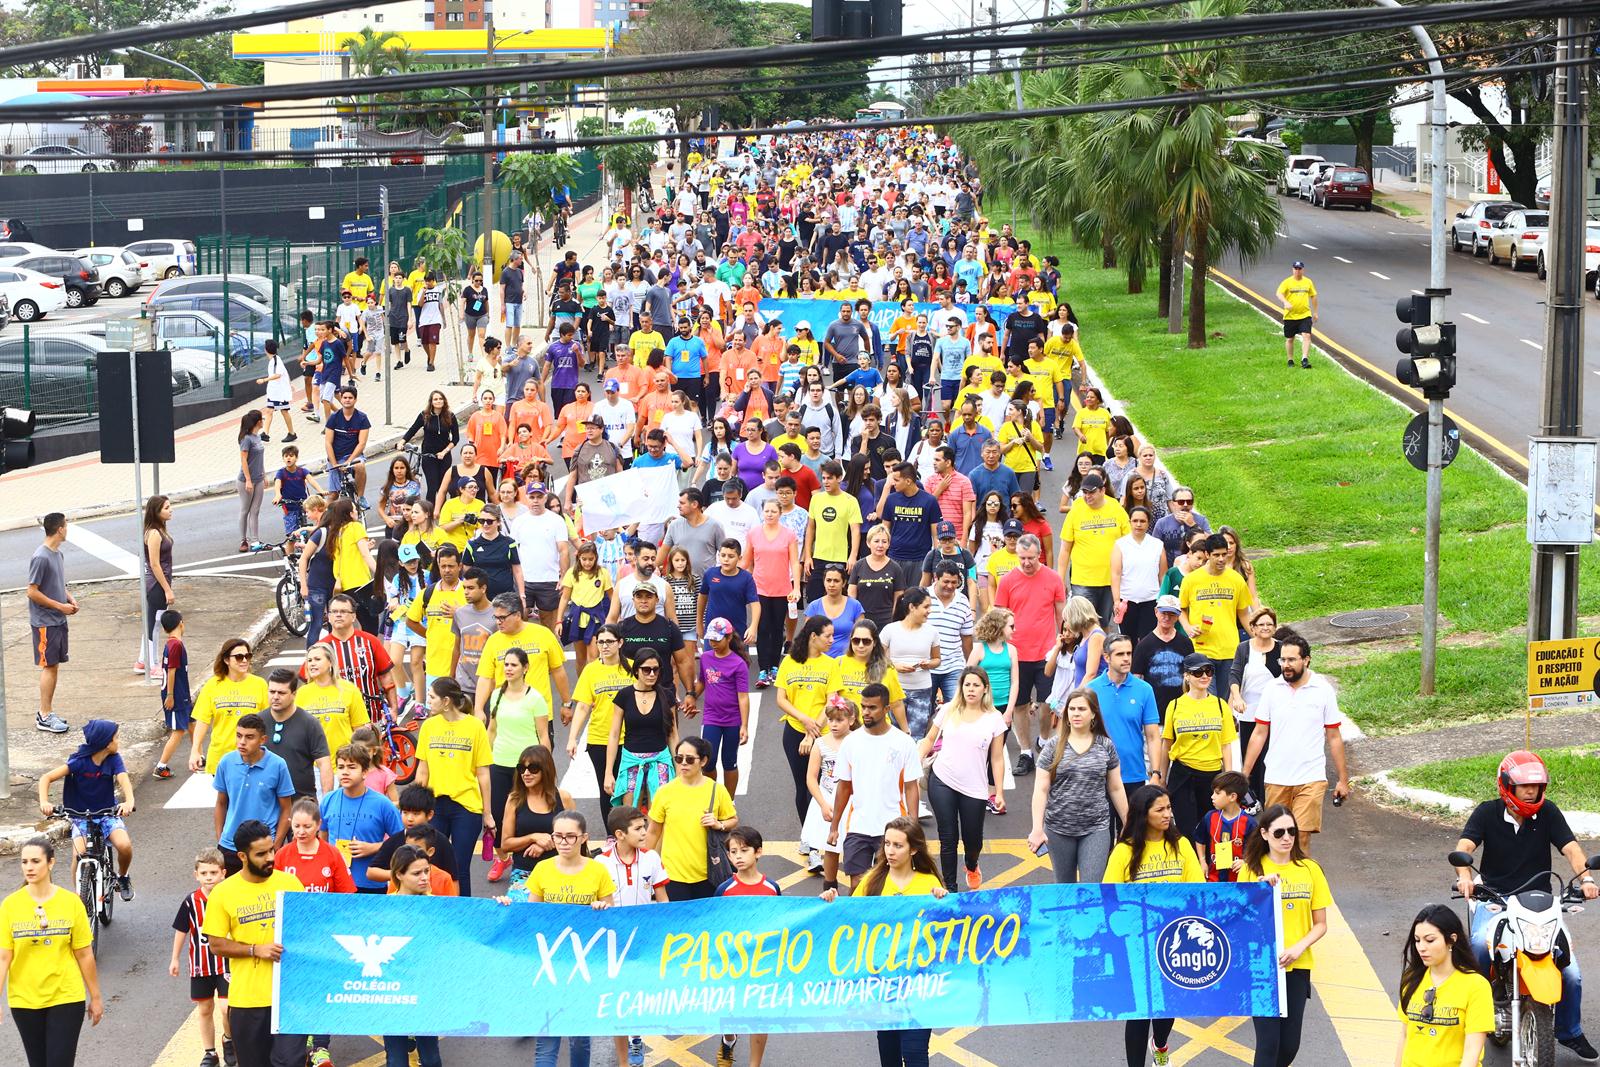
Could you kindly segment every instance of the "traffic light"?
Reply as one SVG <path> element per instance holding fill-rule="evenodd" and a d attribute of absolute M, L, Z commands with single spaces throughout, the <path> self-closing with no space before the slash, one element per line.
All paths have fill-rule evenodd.
<path fill-rule="evenodd" d="M 1408 356 L 1396 364 L 1396 377 L 1404 384 L 1420 388 L 1427 399 L 1445 399 L 1456 382 L 1456 325 L 1449 322 L 1431 323 L 1430 298 L 1426 296 L 1413 295 L 1400 298 L 1396 305 L 1397 319 L 1407 325 L 1398 331 L 1396 337 L 1397 349 Z"/>
<path fill-rule="evenodd" d="M 31 409 L 5 408 L 0 411 L 0 473 L 30 466 L 34 460 L 34 445 L 31 439 L 35 426 L 35 414 Z"/>

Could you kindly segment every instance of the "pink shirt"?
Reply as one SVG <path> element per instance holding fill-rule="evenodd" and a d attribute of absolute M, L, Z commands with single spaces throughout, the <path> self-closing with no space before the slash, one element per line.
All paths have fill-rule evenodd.
<path fill-rule="evenodd" d="M 793 587 L 793 571 L 790 565 L 789 549 L 798 542 L 795 535 L 788 527 L 780 525 L 770 538 L 764 523 L 750 528 L 747 537 L 748 543 L 745 555 L 745 565 L 752 572 L 758 596 L 769 597 L 787 597 Z"/>
<path fill-rule="evenodd" d="M 966 530 L 967 525 L 964 521 L 964 504 L 969 501 L 976 503 L 975 493 L 969 478 L 957 471 L 953 471 L 948 483 L 941 492 L 933 494 L 938 501 L 943 518 L 956 526 L 959 534 Z M 936 474 L 930 481 L 937 480 L 940 476 Z"/>
<path fill-rule="evenodd" d="M 1008 732 L 1003 717 L 998 711 L 987 712 L 974 722 L 965 722 L 947 707 L 935 717 L 941 728 L 939 750 L 931 768 L 942 783 L 962 795 L 978 799 L 987 798 L 992 792 L 988 779 L 990 745 L 993 739 Z"/>
<path fill-rule="evenodd" d="M 1044 661 L 1057 638 L 1059 627 L 1054 605 L 1065 603 L 1065 589 L 1059 573 L 1042 564 L 1032 577 L 1025 575 L 1020 567 L 1014 568 L 1000 580 L 994 605 L 1012 610 L 1016 618 L 1015 645 L 1019 662 Z"/>

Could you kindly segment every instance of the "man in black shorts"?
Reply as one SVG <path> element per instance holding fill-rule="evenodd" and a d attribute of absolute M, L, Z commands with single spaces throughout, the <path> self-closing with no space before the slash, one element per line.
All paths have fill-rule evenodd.
<path fill-rule="evenodd" d="M 1294 337 L 1300 337 L 1301 367 L 1310 369 L 1309 352 L 1312 331 L 1318 316 L 1317 291 L 1313 282 L 1306 276 L 1304 262 L 1296 260 L 1292 266 L 1292 273 L 1280 283 L 1276 293 L 1283 307 L 1283 328 L 1288 366 L 1294 367 Z"/>

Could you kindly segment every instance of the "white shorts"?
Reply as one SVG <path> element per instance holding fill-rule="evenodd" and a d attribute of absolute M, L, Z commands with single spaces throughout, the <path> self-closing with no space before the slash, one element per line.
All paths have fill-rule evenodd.
<path fill-rule="evenodd" d="M 338 387 L 338 383 L 331 381 L 324 381 L 319 388 L 319 395 L 321 400 L 331 403 L 335 402 L 336 394 Z"/>

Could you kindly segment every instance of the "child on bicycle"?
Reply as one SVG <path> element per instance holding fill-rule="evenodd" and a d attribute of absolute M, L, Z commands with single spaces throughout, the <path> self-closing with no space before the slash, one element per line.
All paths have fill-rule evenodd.
<path fill-rule="evenodd" d="M 50 801 L 50 788 L 57 781 L 63 780 L 63 807 L 71 824 L 75 857 L 85 853 L 90 818 L 94 819 L 102 835 L 108 839 L 117 855 L 116 887 L 124 902 L 133 900 L 133 888 L 129 874 L 133 853 L 130 839 L 123 820 L 135 810 L 134 795 L 130 777 L 118 750 L 118 723 L 103 719 L 89 719 L 82 728 L 85 740 L 65 763 L 47 772 L 37 785 L 40 812 L 47 818 L 55 814 L 56 808 Z M 124 799 L 119 806 L 115 797 L 119 788 Z"/>
<path fill-rule="evenodd" d="M 202 850 L 195 859 L 194 876 L 199 888 L 186 895 L 180 904 L 172 926 L 174 932 L 173 947 L 168 972 L 171 977 L 180 977 L 180 959 L 186 951 L 190 998 L 198 1010 L 200 1034 L 204 1051 L 199 1067 L 220 1067 L 216 1049 L 216 1025 L 213 1007 L 220 1007 L 223 1033 L 222 1063 L 234 1067 L 238 1063 L 230 1033 L 228 1010 L 229 975 L 226 961 L 212 953 L 202 933 L 206 903 L 212 890 L 226 877 L 221 853 L 214 847 Z"/>
<path fill-rule="evenodd" d="M 286 536 L 306 524 L 305 503 L 310 494 L 321 494 L 322 490 L 314 478 L 306 468 L 299 466 L 299 452 L 297 446 L 287 445 L 282 448 L 283 466 L 273 474 L 275 498 L 274 503 L 283 509 L 284 528 Z"/>
<path fill-rule="evenodd" d="M 183 640 L 184 630 L 183 617 L 177 610 L 167 609 L 159 615 L 158 620 L 165 635 L 162 656 L 163 684 L 161 691 L 161 702 L 168 735 L 152 773 L 157 779 L 171 779 L 170 761 L 181 739 L 192 731 L 192 699 L 189 682 L 187 650 Z"/>

